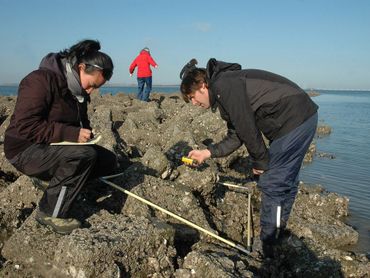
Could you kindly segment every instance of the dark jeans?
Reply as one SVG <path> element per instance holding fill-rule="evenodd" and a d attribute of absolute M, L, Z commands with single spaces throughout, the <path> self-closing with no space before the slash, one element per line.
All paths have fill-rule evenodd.
<path fill-rule="evenodd" d="M 149 96 L 152 89 L 152 77 L 146 77 L 142 78 L 137 78 L 138 86 L 138 90 L 137 99 L 148 102 L 149 100 Z M 144 88 L 144 84 L 145 86 L 145 91 Z"/>
<path fill-rule="evenodd" d="M 277 227 L 278 220 L 280 223 L 280 227 L 284 228 L 288 220 L 298 189 L 298 184 L 299 172 L 305 155 L 315 134 L 317 124 L 318 116 L 316 112 L 315 114 L 298 127 L 293 130 L 286 135 L 273 141 L 270 145 L 269 152 L 270 157 L 269 168 L 265 173 L 261 175 L 258 182 L 258 186 L 262 192 L 261 213 L 261 232 L 260 237 L 262 241 L 273 243 L 276 237 Z M 278 208 L 280 206 L 280 219 L 279 217 Z"/>
<path fill-rule="evenodd" d="M 14 159 L 12 159 L 12 164 L 21 172 L 29 176 L 49 181 L 49 184 L 42 197 L 39 204 L 40 211 L 52 216 L 65 218 L 68 211 L 72 203 L 83 186 L 88 179 L 111 174 L 115 170 L 117 163 L 115 154 L 99 145 L 70 146 L 52 146 L 44 144 L 34 144 L 28 148 Z"/>

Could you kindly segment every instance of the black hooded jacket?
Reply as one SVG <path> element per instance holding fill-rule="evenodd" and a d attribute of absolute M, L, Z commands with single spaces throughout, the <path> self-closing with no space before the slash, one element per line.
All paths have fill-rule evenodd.
<path fill-rule="evenodd" d="M 207 75 L 209 86 L 209 95 L 211 107 L 214 112 L 219 107 L 221 117 L 227 122 L 228 128 L 227 136 L 220 142 L 208 147 L 212 157 L 221 157 L 230 154 L 244 143 L 251 157 L 254 169 L 268 170 L 269 155 L 261 134 L 271 141 L 283 136 L 300 125 L 317 111 L 318 107 L 311 99 L 304 90 L 290 80 L 276 74 L 262 70 L 250 69 L 242 70 L 240 64 L 222 62 L 211 58 L 207 65 Z"/>

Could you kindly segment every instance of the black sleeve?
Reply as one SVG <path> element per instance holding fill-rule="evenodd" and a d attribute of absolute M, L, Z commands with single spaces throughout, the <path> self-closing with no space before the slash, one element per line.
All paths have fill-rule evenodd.
<path fill-rule="evenodd" d="M 224 137 L 222 141 L 221 141 L 216 144 L 209 145 L 208 148 L 211 153 L 211 157 L 222 157 L 226 156 L 230 154 L 241 146 L 242 142 L 239 138 L 234 127 L 233 127 L 231 123 L 228 123 L 228 131 L 226 137 Z"/>
<path fill-rule="evenodd" d="M 87 109 L 88 111 L 87 105 L 87 101 L 85 101 L 85 102 L 81 104 L 80 103 L 76 104 L 79 106 L 79 111 L 82 127 L 88 129 L 92 130 L 88 116 Z"/>
<path fill-rule="evenodd" d="M 224 109 L 228 112 L 230 124 L 235 127 L 235 131 L 240 141 L 244 143 L 252 160 L 252 165 L 254 169 L 266 170 L 268 169 L 269 157 L 267 148 L 264 142 L 260 131 L 256 125 L 254 113 L 247 95 L 245 81 L 239 80 L 233 80 L 228 82 L 230 83 L 225 82 L 222 89 L 224 93 L 221 97 L 220 101 L 222 101 Z"/>

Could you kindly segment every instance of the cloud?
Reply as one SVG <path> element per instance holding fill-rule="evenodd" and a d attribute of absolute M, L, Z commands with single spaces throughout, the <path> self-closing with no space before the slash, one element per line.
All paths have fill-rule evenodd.
<path fill-rule="evenodd" d="M 206 22 L 198 22 L 194 23 L 194 26 L 197 31 L 204 32 L 204 33 L 209 32 L 211 28 L 211 24 Z"/>

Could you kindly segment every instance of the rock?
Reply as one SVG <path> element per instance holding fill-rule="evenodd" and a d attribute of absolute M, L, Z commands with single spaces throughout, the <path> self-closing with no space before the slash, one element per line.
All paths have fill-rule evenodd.
<path fill-rule="evenodd" d="M 10 118 L 13 112 L 16 100 L 16 97 L 2 96 L 0 96 L 0 143 L 4 143 L 4 133 L 10 122 Z"/>
<path fill-rule="evenodd" d="M 194 191 L 198 192 L 204 196 L 209 195 L 215 186 L 215 182 L 219 180 L 218 173 L 214 164 L 211 162 L 198 167 L 194 168 L 184 165 L 179 166 L 177 169 L 179 172 L 179 176 L 176 181 L 190 188 Z"/>
<path fill-rule="evenodd" d="M 212 219 L 216 226 L 218 231 L 226 235 L 230 239 L 243 245 L 247 243 L 247 234 L 248 212 L 248 196 L 247 191 L 244 191 L 236 189 L 232 189 L 223 187 L 214 192 L 212 200 L 215 200 L 215 203 L 210 203 L 209 208 Z M 251 182 L 250 186 L 256 190 L 256 184 Z M 252 211 L 251 218 L 252 222 L 255 214 Z M 251 231 L 251 236 L 252 238 L 253 231 Z"/>
<path fill-rule="evenodd" d="M 289 220 L 288 226 L 297 236 L 309 238 L 326 245 L 328 247 L 337 247 L 354 244 L 358 241 L 358 233 L 352 228 L 346 225 L 337 219 L 348 214 L 348 198 L 341 197 L 334 193 L 327 192 L 320 187 L 314 188 L 301 184 L 300 189 Z"/>
<path fill-rule="evenodd" d="M 92 113 L 89 117 L 91 126 L 94 127 L 93 133 L 96 135 L 100 134 L 102 136 L 102 140 L 99 143 L 99 145 L 103 146 L 103 147 L 112 151 L 114 151 L 114 147 L 116 144 L 116 142 L 114 134 L 112 130 L 112 111 L 105 106 L 103 105 L 99 105 L 94 108 L 94 113 Z"/>
<path fill-rule="evenodd" d="M 332 128 L 330 126 L 326 125 L 322 125 L 324 124 L 318 126 L 316 132 L 316 136 L 320 138 L 326 136 L 327 136 L 332 133 Z"/>
<path fill-rule="evenodd" d="M 24 175 L 23 175 L 14 182 L 8 186 L 2 191 L 0 193 L 0 227 L 10 233 L 20 227 L 27 217 L 32 213 L 42 196 L 43 192 L 35 188 L 32 183 L 30 178 Z"/>
<path fill-rule="evenodd" d="M 172 162 L 168 160 L 159 147 L 154 147 L 150 149 L 144 154 L 144 155 L 141 160 L 144 167 L 148 168 L 152 171 L 156 172 L 155 176 L 162 177 L 160 178 L 164 179 L 168 178 L 171 175 L 173 168 Z"/>
<path fill-rule="evenodd" d="M 348 197 L 344 197 L 340 196 L 336 193 L 328 192 L 321 187 L 323 186 L 308 186 L 303 183 L 301 183 L 299 187 L 296 204 L 294 206 L 293 211 L 298 211 L 306 218 L 313 218 L 323 216 L 329 216 L 338 219 L 344 216 L 348 216 L 348 209 L 349 201 Z"/>
<path fill-rule="evenodd" d="M 77 197 L 69 214 L 83 222 L 83 227 L 66 236 L 61 236 L 38 224 L 34 219 L 34 210 L 42 194 L 32 186 L 29 178 L 17 172 L 4 156 L 2 141 L 16 98 L 0 97 L 0 187 L 0 277 L 255 277 L 367 277 L 369 268 L 369 255 L 342 251 L 343 245 L 354 244 L 359 236 L 354 229 L 343 222 L 342 218 L 348 214 L 348 198 L 327 192 L 322 187 L 300 184 L 299 191 L 288 225 L 280 245 L 274 248 L 275 260 L 260 261 L 261 242 L 258 237 L 260 229 L 259 223 L 260 193 L 255 184 L 250 185 L 252 189 L 253 252 L 248 255 L 242 254 L 235 248 L 196 229 L 157 208 L 152 207 L 98 180 L 89 180 Z M 228 157 L 208 160 L 198 167 L 188 167 L 181 162 L 181 157 L 186 156 L 191 149 L 200 149 L 223 138 L 228 130 L 219 114 L 184 103 L 179 94 L 152 94 L 152 101 L 148 103 L 136 100 L 134 95 L 120 94 L 114 96 L 94 94 L 88 111 L 95 134 L 101 133 L 104 137 L 98 144 L 116 152 L 123 174 L 110 180 L 127 192 L 131 192 L 213 233 L 242 246 L 246 246 L 247 204 L 247 194 L 243 191 L 225 187 L 219 184 L 219 179 L 243 186 L 250 177 L 249 154 L 244 146 Z M 305 158 L 305 162 L 312 161 L 317 148 L 313 141 Z M 318 137 L 330 134 L 330 126 L 318 127 Z"/>
<path fill-rule="evenodd" d="M 318 157 L 323 158 L 335 159 L 335 155 L 333 154 L 321 152 L 317 154 Z"/>
<path fill-rule="evenodd" d="M 194 250 L 185 257 L 181 268 L 175 271 L 175 277 L 187 277 L 190 273 L 194 277 L 211 277 L 214 273 L 216 277 L 257 277 L 257 274 L 247 268 L 253 269 L 256 266 L 260 266 L 259 263 L 252 259 L 235 251 L 223 247 L 218 245 L 201 243 L 194 246 Z"/>
<path fill-rule="evenodd" d="M 189 188 L 180 184 L 161 180 L 149 176 L 145 176 L 144 180 L 132 190 L 132 193 L 151 202 L 158 206 L 183 218 L 207 230 L 212 230 L 202 209 L 197 199 Z M 195 242 L 204 235 L 194 228 L 187 225 L 183 222 L 175 218 L 170 216 L 164 212 L 149 206 L 143 202 L 129 196 L 123 208 L 122 213 L 129 216 L 133 215 L 140 216 L 150 217 L 154 216 L 174 226 L 176 230 L 176 240 L 182 242 Z"/>
<path fill-rule="evenodd" d="M 320 95 L 320 93 L 316 91 L 312 90 L 308 91 L 307 94 L 311 97 L 315 97 Z"/>
<path fill-rule="evenodd" d="M 174 240 L 174 230 L 168 225 L 155 219 L 139 218 L 128 218 L 121 215 L 111 215 L 103 210 L 99 215 L 95 215 L 88 220 L 92 226 L 88 229 L 78 229 L 66 236 L 60 236 L 37 224 L 34 220 L 29 218 L 25 224 L 5 244 L 3 252 L 6 258 L 29 270 L 31 266 L 33 275 L 41 274 L 50 277 L 58 273 L 70 277 L 117 277 L 119 273 L 122 277 L 129 273 L 134 276 L 162 275 L 167 276 L 175 271 L 171 262 L 176 254 L 173 244 Z"/>
<path fill-rule="evenodd" d="M 119 215 L 111 215 L 104 214 L 94 219 L 89 219 L 93 226 L 89 229 L 80 229 L 75 232 L 69 237 L 65 237 L 58 243 L 57 250 L 54 257 L 54 262 L 63 272 L 74 276 L 73 273 L 84 273 L 84 277 L 117 277 L 118 275 L 125 276 L 129 273 L 133 276 L 146 276 L 154 275 L 169 276 L 174 270 L 172 262 L 176 252 L 173 246 L 175 232 L 169 225 L 154 219 L 138 218 L 125 218 Z M 90 267 L 94 264 L 94 268 Z"/>
<path fill-rule="evenodd" d="M 308 150 L 304 158 L 303 164 L 312 163 L 314 155 L 315 155 L 316 151 L 316 143 L 314 142 L 313 141 L 310 145 Z"/>

